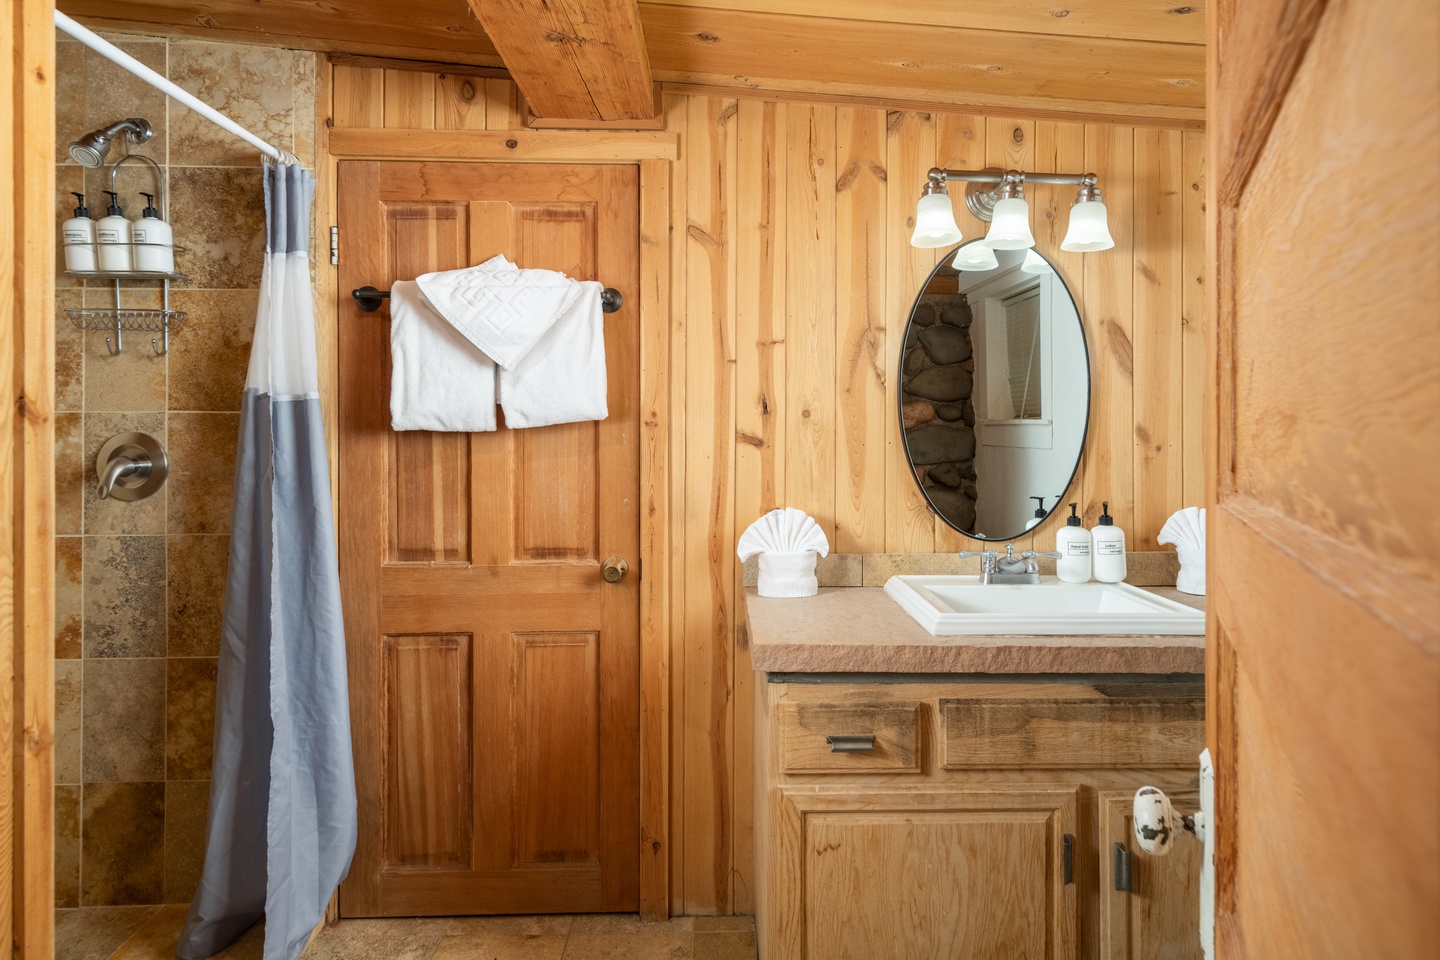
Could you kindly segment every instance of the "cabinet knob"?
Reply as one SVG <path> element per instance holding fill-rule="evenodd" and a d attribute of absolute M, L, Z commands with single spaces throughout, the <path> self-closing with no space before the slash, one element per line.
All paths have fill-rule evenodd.
<path fill-rule="evenodd" d="M 1178 814 L 1174 811 L 1171 802 L 1164 792 L 1152 786 L 1144 786 L 1136 791 L 1133 803 L 1133 827 L 1137 842 L 1145 852 L 1154 856 L 1164 856 L 1170 852 L 1180 830 L 1192 833 L 1199 840 L 1204 841 L 1203 816 L 1199 814 L 1191 815 Z"/>

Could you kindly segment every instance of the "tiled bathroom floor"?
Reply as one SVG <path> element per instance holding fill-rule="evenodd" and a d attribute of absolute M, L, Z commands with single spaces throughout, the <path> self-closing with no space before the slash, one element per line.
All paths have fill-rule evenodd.
<path fill-rule="evenodd" d="M 756 950 L 752 917 L 683 917 L 660 923 L 643 923 L 634 915 L 441 918 L 342 921 L 317 933 L 304 955 L 304 960 L 755 960 Z M 172 960 L 186 908 L 176 905 L 163 907 L 88 908 L 57 911 L 57 960 Z M 223 960 L 260 960 L 263 932 L 258 925 L 220 955 Z"/>

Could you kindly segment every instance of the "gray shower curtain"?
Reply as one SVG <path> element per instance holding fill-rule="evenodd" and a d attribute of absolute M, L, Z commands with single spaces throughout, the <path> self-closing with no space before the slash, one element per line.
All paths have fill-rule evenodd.
<path fill-rule="evenodd" d="M 262 916 L 265 920 L 264 960 L 295 960 L 348 868 L 355 847 L 357 823 L 338 567 L 318 385 L 308 243 L 315 178 L 298 164 L 266 164 L 264 172 L 267 242 L 255 336 L 242 405 L 216 709 L 215 745 L 205 864 L 176 953 L 180 960 L 202 960 L 219 952 Z"/>

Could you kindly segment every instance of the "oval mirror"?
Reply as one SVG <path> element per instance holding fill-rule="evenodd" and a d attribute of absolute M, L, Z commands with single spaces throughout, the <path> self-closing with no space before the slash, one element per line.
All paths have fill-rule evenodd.
<path fill-rule="evenodd" d="M 1078 465 L 1088 427 L 1090 376 L 1086 341 L 1076 303 L 1054 265 L 1034 250 L 990 250 L 978 240 L 960 246 L 933 270 L 912 307 L 900 362 L 900 412 L 907 456 L 914 477 L 932 508 L 947 524 L 969 537 L 995 541 L 1018 538 L 1063 503 Z"/>

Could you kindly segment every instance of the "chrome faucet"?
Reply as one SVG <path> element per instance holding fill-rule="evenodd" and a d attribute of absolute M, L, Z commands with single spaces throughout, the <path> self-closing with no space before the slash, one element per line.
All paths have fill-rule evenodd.
<path fill-rule="evenodd" d="M 1041 552 L 1026 550 L 1016 557 L 1013 544 L 1008 544 L 1003 558 L 996 550 L 972 551 L 958 551 L 958 557 L 963 559 L 978 557 L 983 562 L 979 582 L 983 585 L 998 584 L 1039 584 L 1039 557 L 1058 559 L 1062 556 L 1059 551 Z"/>

